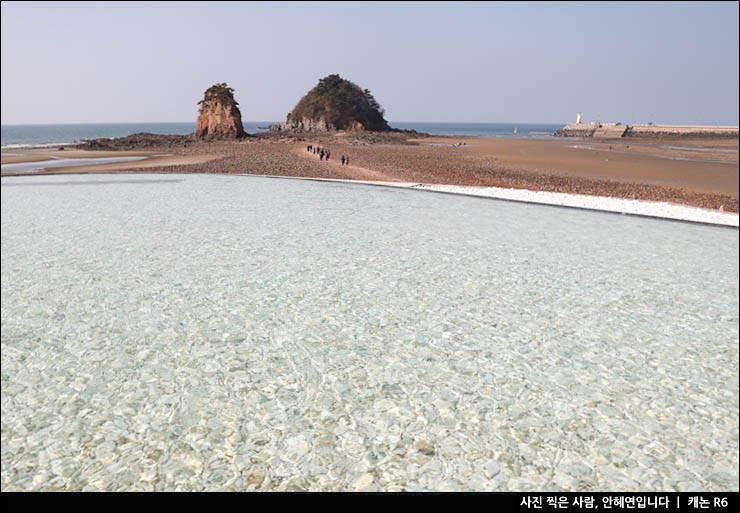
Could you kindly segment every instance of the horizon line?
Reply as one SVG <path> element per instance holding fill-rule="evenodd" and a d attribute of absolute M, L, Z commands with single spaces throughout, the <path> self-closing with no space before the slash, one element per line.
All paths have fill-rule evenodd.
<path fill-rule="evenodd" d="M 0 123 L 0 126 L 32 126 L 55 125 L 82 125 L 97 124 L 104 125 L 127 124 L 196 124 L 196 121 L 125 121 L 103 122 L 94 122 L 87 121 L 83 122 L 41 122 L 19 123 Z M 438 123 L 461 124 L 518 124 L 522 125 L 553 124 L 561 124 L 561 122 L 525 122 L 481 121 L 427 121 L 389 120 L 388 123 Z M 246 121 L 242 120 L 243 123 L 283 123 L 283 121 L 273 120 L 250 120 Z"/>
<path fill-rule="evenodd" d="M 63 125 L 115 125 L 128 124 L 135 125 L 158 124 L 191 124 L 195 125 L 197 121 L 129 121 L 95 122 L 86 121 L 84 122 L 42 122 L 20 123 L 0 123 L 0 126 L 40 126 Z M 387 122 L 391 125 L 395 123 L 410 124 L 457 124 L 480 125 L 494 125 L 498 124 L 511 125 L 565 125 L 572 124 L 572 122 L 550 122 L 542 121 L 538 122 L 492 121 L 419 121 L 397 120 L 388 120 Z M 675 123 L 655 122 L 632 123 L 629 122 L 621 124 L 625 126 L 635 125 L 680 126 L 694 126 L 739 128 L 738 124 Z M 254 120 L 244 121 L 243 119 L 243 123 L 265 123 L 278 124 L 284 122 L 275 120 Z M 602 122 L 600 123 L 609 124 L 609 122 Z M 587 125 L 592 123 L 583 123 Z"/>

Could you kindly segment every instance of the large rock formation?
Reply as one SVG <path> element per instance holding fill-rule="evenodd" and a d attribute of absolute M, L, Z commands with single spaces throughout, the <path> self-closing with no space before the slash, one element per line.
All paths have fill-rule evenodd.
<path fill-rule="evenodd" d="M 285 123 L 272 126 L 271 131 L 304 131 L 308 132 L 338 130 L 359 131 L 363 130 L 376 131 L 387 131 L 392 130 L 384 118 L 384 111 L 370 92 L 349 81 L 343 79 L 338 75 L 334 74 L 321 79 L 317 85 L 303 97 L 288 115 Z"/>
<path fill-rule="evenodd" d="M 199 101 L 199 114 L 196 124 L 196 130 L 194 134 L 195 138 L 208 138 L 231 139 L 246 137 L 241 118 L 241 113 L 233 95 L 234 90 L 225 83 L 220 83 L 212 86 L 205 92 L 203 100 Z"/>

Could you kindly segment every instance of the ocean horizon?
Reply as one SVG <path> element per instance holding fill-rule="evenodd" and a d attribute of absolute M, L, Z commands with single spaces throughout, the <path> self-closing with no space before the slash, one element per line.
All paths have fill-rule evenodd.
<path fill-rule="evenodd" d="M 76 144 L 88 139 L 124 137 L 136 133 L 147 133 L 185 135 L 195 132 L 195 122 L 150 122 L 146 123 L 79 123 L 57 124 L 6 124 L 0 125 L 2 149 L 46 146 L 51 147 Z M 388 123 L 394 128 L 405 130 L 414 130 L 435 135 L 492 137 L 543 138 L 551 137 L 552 132 L 562 127 L 562 124 L 531 123 L 473 123 L 451 122 L 392 122 Z M 258 133 L 267 131 L 269 126 L 279 121 L 252 121 L 243 123 L 246 133 Z"/>

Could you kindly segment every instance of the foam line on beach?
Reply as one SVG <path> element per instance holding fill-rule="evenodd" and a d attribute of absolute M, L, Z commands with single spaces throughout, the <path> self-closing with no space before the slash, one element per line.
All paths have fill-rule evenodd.
<path fill-rule="evenodd" d="M 524 202 L 608 212 L 658 218 L 739 227 L 739 218 L 738 214 L 681 205 L 665 202 L 658 202 L 610 197 L 582 195 L 552 192 L 486 187 L 442 185 L 421 185 L 414 187 L 419 189 Z"/>
<path fill-rule="evenodd" d="M 272 178 L 295 179 L 328 182 L 359 184 L 419 190 L 521 202 L 598 211 L 707 224 L 735 227 L 739 226 L 739 214 L 682 205 L 665 202 L 658 202 L 610 197 L 585 195 L 493 187 L 464 186 L 400 182 L 368 181 L 264 175 L 241 174 L 241 176 L 258 176 Z"/>

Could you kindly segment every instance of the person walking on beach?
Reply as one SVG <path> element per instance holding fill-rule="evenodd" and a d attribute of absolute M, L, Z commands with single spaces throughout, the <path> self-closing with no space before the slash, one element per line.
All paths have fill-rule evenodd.
<path fill-rule="evenodd" d="M 343 155 L 341 155 L 341 165 L 344 165 L 345 163 L 345 156 Z"/>
<path fill-rule="evenodd" d="M 349 165 L 349 156 L 346 156 L 345 159 L 346 165 Z"/>
<path fill-rule="evenodd" d="M 330 155 L 331 154 L 329 150 L 326 150 L 325 157 L 328 162 Z"/>
<path fill-rule="evenodd" d="M 319 154 L 320 158 L 320 160 L 322 160 L 323 161 L 325 153 L 324 154 L 324 150 L 320 150 Z"/>

